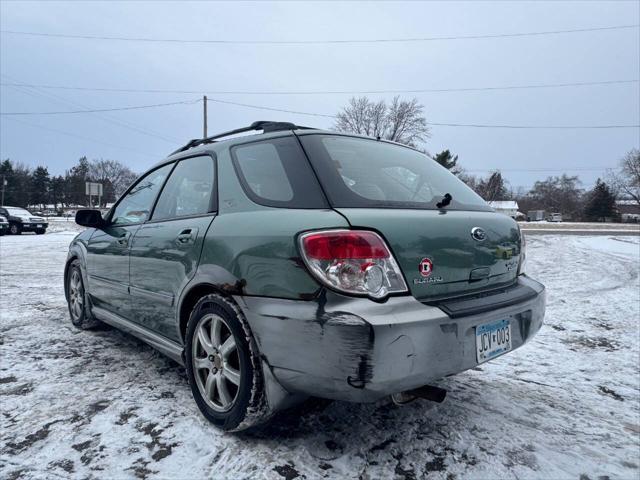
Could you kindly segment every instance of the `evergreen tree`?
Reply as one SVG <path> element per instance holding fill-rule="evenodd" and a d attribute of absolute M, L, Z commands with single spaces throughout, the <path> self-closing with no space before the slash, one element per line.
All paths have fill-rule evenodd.
<path fill-rule="evenodd" d="M 9 159 L 5 159 L 0 165 L 0 182 L 6 181 L 8 183 L 5 185 L 0 184 L 0 189 L 4 189 L 3 202 L 4 205 L 12 205 L 11 199 L 10 186 L 10 181 L 13 175 L 13 164 Z"/>
<path fill-rule="evenodd" d="M 460 169 L 457 167 L 458 157 L 456 154 L 454 157 L 448 149 L 437 154 L 433 157 L 435 161 L 455 174 L 459 173 Z"/>
<path fill-rule="evenodd" d="M 52 178 L 51 181 L 50 198 L 50 202 L 53 203 L 55 209 L 58 209 L 59 206 L 64 207 L 66 200 L 66 185 L 65 178 L 59 175 Z"/>
<path fill-rule="evenodd" d="M 87 203 L 85 182 L 90 181 L 89 176 L 90 163 L 86 157 L 81 157 L 76 165 L 67 172 L 65 176 L 65 181 L 67 185 L 66 192 L 66 204 L 83 205 Z"/>
<path fill-rule="evenodd" d="M 49 203 L 49 193 L 51 181 L 47 167 L 39 166 L 32 172 L 30 182 L 29 197 L 31 205 L 37 205 L 43 207 Z"/>
<path fill-rule="evenodd" d="M 0 175 L 4 175 L 4 179 L 7 181 L 7 185 L 5 186 L 4 205 L 11 206 L 26 207 L 29 202 L 29 194 L 31 189 L 30 180 L 31 180 L 29 168 L 19 162 L 14 164 L 11 160 L 7 159 L 0 164 Z"/>
<path fill-rule="evenodd" d="M 610 190 L 607 184 L 600 179 L 598 179 L 594 188 L 591 192 L 589 192 L 587 201 L 585 205 L 584 213 L 585 217 L 588 221 L 605 221 L 606 218 L 617 220 L 619 215 L 616 206 L 615 197 Z"/>

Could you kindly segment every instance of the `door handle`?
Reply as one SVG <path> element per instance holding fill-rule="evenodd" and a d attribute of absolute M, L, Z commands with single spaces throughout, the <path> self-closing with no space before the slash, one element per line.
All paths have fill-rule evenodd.
<path fill-rule="evenodd" d="M 117 240 L 118 244 L 122 245 L 123 246 L 127 246 L 130 234 L 127 232 L 128 233 L 123 233 Z"/>
<path fill-rule="evenodd" d="M 181 231 L 177 236 L 176 241 L 179 244 L 184 245 L 194 242 L 197 234 L 197 229 L 193 228 L 188 228 Z"/>

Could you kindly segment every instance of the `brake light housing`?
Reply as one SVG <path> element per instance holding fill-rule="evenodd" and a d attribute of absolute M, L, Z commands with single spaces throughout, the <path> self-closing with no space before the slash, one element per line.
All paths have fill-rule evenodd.
<path fill-rule="evenodd" d="M 322 284 L 341 293 L 360 296 L 366 296 L 378 300 L 385 298 L 390 294 L 408 292 L 407 287 L 401 272 L 390 250 L 381 236 L 372 231 L 336 229 L 310 232 L 303 234 L 299 237 L 299 245 L 303 260 L 314 277 Z"/>

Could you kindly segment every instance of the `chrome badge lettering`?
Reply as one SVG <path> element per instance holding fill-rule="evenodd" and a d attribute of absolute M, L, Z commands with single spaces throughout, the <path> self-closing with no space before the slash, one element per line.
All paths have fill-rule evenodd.
<path fill-rule="evenodd" d="M 413 279 L 413 283 L 414 285 L 423 284 L 428 284 L 439 283 L 443 282 L 443 278 L 438 276 L 434 277 L 415 278 Z"/>

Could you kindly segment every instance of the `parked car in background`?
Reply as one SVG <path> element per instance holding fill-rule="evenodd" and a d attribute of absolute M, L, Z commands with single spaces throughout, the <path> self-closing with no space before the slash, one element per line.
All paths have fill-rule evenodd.
<path fill-rule="evenodd" d="M 560 213 L 550 213 L 547 219 L 550 222 L 561 222 L 563 221 L 562 214 Z"/>
<path fill-rule="evenodd" d="M 93 328 L 101 321 L 134 334 L 185 366 L 194 398 L 204 417 L 225 430 L 242 430 L 265 420 L 275 412 L 309 396 L 357 402 L 372 402 L 389 395 L 398 404 L 420 397 L 442 402 L 445 391 L 429 383 L 466 370 L 525 345 L 541 328 L 545 309 L 545 288 L 524 273 L 524 239 L 515 220 L 494 210 L 454 175 L 415 149 L 383 140 L 316 130 L 278 122 L 257 122 L 248 127 L 188 143 L 139 178 L 104 217 L 99 210 L 78 210 L 75 222 L 89 228 L 72 240 L 65 268 L 65 291 L 72 323 L 79 328 Z M 263 134 L 238 137 L 239 133 L 257 131 Z M 482 388 L 500 390 L 500 382 Z"/>
<path fill-rule="evenodd" d="M 18 235 L 24 232 L 34 232 L 37 234 L 44 234 L 48 226 L 47 222 L 44 218 L 34 215 L 27 210 L 23 208 L 7 206 L 2 206 L 0 209 L 0 215 L 6 217 L 9 223 L 9 233 L 11 234 Z"/>
<path fill-rule="evenodd" d="M 5 235 L 8 231 L 9 227 L 9 223 L 5 216 L 1 215 L 0 216 L 0 236 L 1 236 Z"/>

